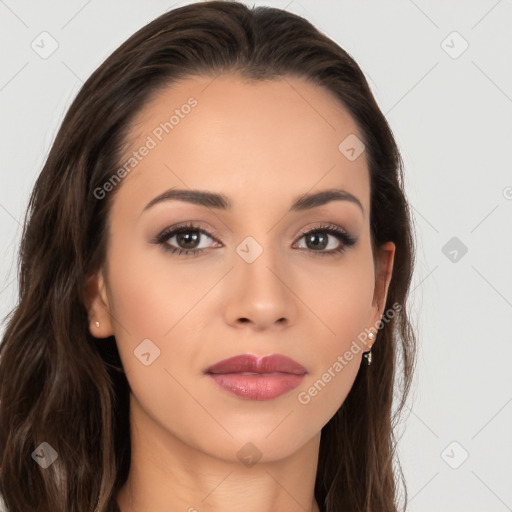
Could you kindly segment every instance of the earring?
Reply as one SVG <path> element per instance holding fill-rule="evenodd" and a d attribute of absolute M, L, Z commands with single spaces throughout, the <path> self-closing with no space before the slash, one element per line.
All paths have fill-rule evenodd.
<path fill-rule="evenodd" d="M 98 327 L 100 326 L 100 322 L 98 321 L 95 322 L 97 328 Z"/>
<path fill-rule="evenodd" d="M 371 347 L 370 345 L 370 350 L 367 352 L 363 354 L 367 359 L 368 366 L 370 366 L 372 361 L 372 358 Z M 374 335 L 371 331 L 368 335 L 369 340 L 373 340 L 374 336 Z"/>

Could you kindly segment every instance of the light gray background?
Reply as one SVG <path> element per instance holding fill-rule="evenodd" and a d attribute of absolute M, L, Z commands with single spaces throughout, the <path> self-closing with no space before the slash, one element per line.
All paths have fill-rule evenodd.
<path fill-rule="evenodd" d="M 245 2 L 249 5 L 274 5 L 304 16 L 349 52 L 361 66 L 401 148 L 406 168 L 406 190 L 414 211 L 418 249 L 412 304 L 419 333 L 419 356 L 414 388 L 402 428 L 399 451 L 409 488 L 410 511 L 490 512 L 512 510 L 512 413 L 511 344 L 512 282 L 511 258 L 512 176 L 510 172 L 512 132 L 512 1 L 339 1 L 287 0 L 272 2 Z M 16 301 L 16 254 L 29 193 L 45 159 L 64 114 L 83 82 L 115 48 L 139 28 L 167 10 L 190 2 L 158 1 L 28 1 L 0 0 L 1 66 L 0 70 L 1 138 L 0 231 L 3 252 L 0 269 L 0 315 L 5 316 Z M 50 40 L 40 41 L 45 30 L 59 43 L 56 51 L 45 60 L 31 48 L 32 41 L 48 49 Z"/>

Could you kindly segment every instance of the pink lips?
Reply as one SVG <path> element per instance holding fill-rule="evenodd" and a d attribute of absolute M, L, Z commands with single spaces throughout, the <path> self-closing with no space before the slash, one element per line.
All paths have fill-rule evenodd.
<path fill-rule="evenodd" d="M 304 367 L 290 358 L 280 355 L 275 355 L 259 358 L 253 355 L 246 354 L 223 360 L 208 368 L 205 373 L 221 388 L 243 399 L 256 400 L 266 400 L 275 398 L 297 387 L 308 372 Z"/>

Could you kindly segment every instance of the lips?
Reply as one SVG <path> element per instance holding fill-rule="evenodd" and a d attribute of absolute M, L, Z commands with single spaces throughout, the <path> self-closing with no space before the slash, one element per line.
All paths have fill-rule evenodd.
<path fill-rule="evenodd" d="M 263 357 L 259 357 L 252 355 L 246 354 L 223 360 L 208 368 L 205 373 L 216 374 L 250 373 L 255 374 L 267 374 L 278 373 L 298 375 L 303 375 L 307 373 L 306 368 L 290 358 L 280 355 L 275 355 Z"/>
<path fill-rule="evenodd" d="M 220 389 L 242 399 L 249 400 L 270 400 L 289 392 L 300 384 L 307 373 L 304 367 L 290 358 L 280 355 L 273 355 L 260 358 L 252 355 L 242 355 L 224 360 L 208 368 L 205 373 Z"/>

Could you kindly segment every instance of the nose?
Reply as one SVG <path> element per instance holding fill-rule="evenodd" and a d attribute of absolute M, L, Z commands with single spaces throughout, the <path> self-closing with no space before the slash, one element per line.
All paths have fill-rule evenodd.
<path fill-rule="evenodd" d="M 294 323 L 297 315 L 297 298 L 293 291 L 293 273 L 290 269 L 286 270 L 282 264 L 278 264 L 272 250 L 263 250 L 259 257 L 250 263 L 237 256 L 234 267 L 230 274 L 229 282 L 225 284 L 228 296 L 225 309 L 225 320 L 229 325 L 239 328 L 249 323 L 256 331 L 268 329 L 288 327 Z"/>

